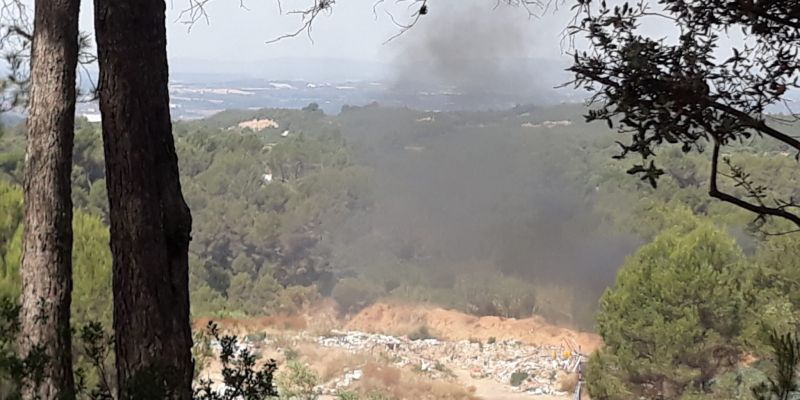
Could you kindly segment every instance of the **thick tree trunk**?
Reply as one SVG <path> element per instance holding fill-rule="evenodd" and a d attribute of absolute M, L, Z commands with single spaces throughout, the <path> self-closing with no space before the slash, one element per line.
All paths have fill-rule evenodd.
<path fill-rule="evenodd" d="M 23 358 L 35 350 L 43 351 L 45 357 L 41 379 L 23 381 L 22 394 L 25 399 L 74 399 L 74 384 L 72 370 L 70 315 L 72 280 L 72 207 L 70 181 L 72 164 L 76 91 L 75 87 L 78 50 L 78 28 L 79 0 L 36 0 L 31 59 L 31 88 L 29 108 L 27 146 L 24 181 L 25 211 L 25 228 L 21 277 L 22 281 L 20 353 Z"/>
<path fill-rule="evenodd" d="M 100 72 L 99 90 L 110 214 L 111 244 L 113 260 L 114 321 L 117 367 L 121 400 L 133 398 L 129 390 L 157 390 L 162 383 L 171 391 L 170 398 L 189 399 L 191 395 L 192 364 L 188 282 L 188 249 L 191 227 L 191 216 L 181 191 L 169 109 L 168 68 L 166 52 L 165 5 L 164 0 L 95 0 L 95 24 Z"/>

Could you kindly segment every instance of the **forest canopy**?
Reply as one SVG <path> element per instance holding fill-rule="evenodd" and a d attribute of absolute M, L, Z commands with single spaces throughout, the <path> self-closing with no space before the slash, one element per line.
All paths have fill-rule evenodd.
<path fill-rule="evenodd" d="M 767 329 L 787 330 L 796 325 L 798 314 L 797 262 L 798 242 L 796 236 L 764 236 L 749 230 L 750 213 L 708 197 L 702 182 L 708 167 L 703 155 L 669 151 L 660 155 L 665 174 L 655 188 L 626 174 L 632 163 L 616 161 L 615 133 L 602 124 L 581 124 L 583 108 L 574 104 L 550 108 L 522 107 L 498 112 L 436 113 L 381 107 L 350 107 L 334 117 L 315 109 L 227 111 L 202 120 L 176 122 L 174 131 L 184 193 L 195 219 L 189 258 L 192 315 L 241 317 L 299 312 L 326 296 L 335 300 L 342 315 L 352 314 L 382 298 L 431 303 L 473 314 L 520 318 L 538 314 L 556 323 L 592 330 L 596 326 L 608 346 L 590 362 L 591 393 L 611 399 L 654 390 L 686 395 L 711 390 L 713 379 L 731 372 L 730 360 L 744 353 L 765 354 Z M 111 266 L 105 181 L 99 126 L 77 119 L 73 175 L 74 281 L 73 321 L 110 323 Z M 19 294 L 22 217 L 21 177 L 23 158 L 22 129 L 8 128 L 0 140 L 0 292 L 8 297 Z M 794 160 L 781 149 L 753 140 L 730 149 L 729 155 L 778 187 L 795 187 Z M 272 121 L 266 129 L 252 128 L 251 121 Z M 731 387 L 718 382 L 714 393 L 730 393 Z"/>

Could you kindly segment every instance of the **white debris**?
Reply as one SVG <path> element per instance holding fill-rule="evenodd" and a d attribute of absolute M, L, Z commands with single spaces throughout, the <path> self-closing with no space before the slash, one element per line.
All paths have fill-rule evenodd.
<path fill-rule="evenodd" d="M 435 339 L 413 340 L 385 335 L 352 331 L 348 332 L 335 331 L 330 335 L 318 338 L 318 342 L 322 347 L 340 348 L 352 353 L 384 354 L 397 367 L 411 366 L 434 379 L 445 378 L 451 375 L 446 366 L 453 366 L 468 371 L 471 377 L 478 379 L 491 379 L 510 386 L 512 373 L 526 373 L 528 377 L 512 390 L 533 395 L 555 395 L 562 394 L 555 389 L 556 377 L 559 371 L 570 372 L 574 370 L 580 361 L 580 354 L 574 354 L 560 346 L 536 346 L 526 345 L 512 340 L 496 341 L 492 343 L 482 343 L 475 341 L 446 342 Z M 337 387 L 347 387 L 362 377 L 363 372 L 359 370 L 347 372 L 333 384 Z"/>
<path fill-rule="evenodd" d="M 276 129 L 279 128 L 279 124 L 275 121 L 266 117 L 265 119 L 255 119 L 238 123 L 238 128 L 248 128 L 254 131 L 260 131 L 268 128 L 272 128 Z"/>
<path fill-rule="evenodd" d="M 538 128 L 542 127 L 547 128 L 553 128 L 559 126 L 568 126 L 572 124 L 572 122 L 568 120 L 548 121 L 550 120 L 537 124 L 529 122 L 522 123 L 520 127 L 529 128 Z"/>

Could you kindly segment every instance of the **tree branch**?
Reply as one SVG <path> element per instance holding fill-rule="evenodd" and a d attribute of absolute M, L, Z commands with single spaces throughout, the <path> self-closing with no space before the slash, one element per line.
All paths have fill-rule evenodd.
<path fill-rule="evenodd" d="M 762 120 L 757 119 L 746 113 L 733 107 L 708 100 L 707 104 L 714 109 L 727 113 L 737 118 L 747 126 L 775 139 L 785 143 L 800 151 L 800 140 L 779 131 L 769 126 Z"/>
<path fill-rule="evenodd" d="M 705 105 L 714 109 L 731 115 L 737 118 L 743 125 L 756 130 L 768 136 L 785 143 L 800 151 L 800 140 L 786 134 L 774 128 L 767 125 L 765 121 L 755 118 L 749 114 L 728 105 L 713 101 L 713 100 L 707 97 L 703 101 Z M 573 67 L 568 69 L 575 73 L 581 74 L 594 81 L 613 88 L 620 89 L 620 85 L 610 78 L 598 75 L 587 70 Z"/>
<path fill-rule="evenodd" d="M 790 221 L 800 228 L 800 216 L 780 208 L 775 208 L 757 204 L 751 203 L 719 190 L 717 183 L 720 142 L 714 137 L 709 193 L 710 196 L 722 201 L 727 202 L 762 216 L 774 216 L 783 218 Z"/>

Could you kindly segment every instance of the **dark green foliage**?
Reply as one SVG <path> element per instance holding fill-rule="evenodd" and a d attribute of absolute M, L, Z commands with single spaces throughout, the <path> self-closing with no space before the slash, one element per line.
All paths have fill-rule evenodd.
<path fill-rule="evenodd" d="M 800 363 L 800 341 L 795 334 L 780 334 L 773 330 L 769 337 L 769 343 L 773 350 L 775 371 L 767 381 L 755 386 L 752 390 L 756 400 L 787 400 L 799 398 L 797 376 L 797 369 Z"/>
<path fill-rule="evenodd" d="M 615 286 L 603 294 L 597 327 L 607 347 L 592 358 L 587 375 L 589 392 L 594 396 L 613 398 L 629 391 L 674 398 L 682 393 L 705 388 L 713 377 L 736 364 L 743 349 L 747 327 L 759 323 L 758 317 L 749 302 L 748 271 L 741 263 L 742 253 L 732 239 L 705 221 L 697 221 L 692 228 L 674 228 L 666 231 L 631 257 L 620 270 Z"/>
<path fill-rule="evenodd" d="M 114 369 L 111 362 L 114 342 L 113 336 L 104 331 L 103 326 L 96 322 L 90 322 L 77 331 L 77 335 L 81 348 L 81 355 L 86 359 L 91 370 L 87 371 L 82 368 L 76 368 L 76 390 L 79 395 L 83 394 L 93 400 L 112 400 L 114 391 L 113 380 L 111 373 Z M 90 382 L 91 378 L 96 382 Z"/>
<path fill-rule="evenodd" d="M 246 348 L 240 348 L 237 337 L 221 334 L 215 323 L 210 322 L 203 334 L 195 337 L 199 342 L 208 344 L 203 338 L 212 338 L 222 345 L 218 360 L 222 363 L 223 391 L 215 390 L 215 383 L 209 380 L 199 380 L 193 396 L 194 400 L 262 400 L 277 397 L 277 391 L 273 383 L 273 376 L 277 369 L 275 361 L 270 359 L 262 363 Z M 77 399 L 85 400 L 114 400 L 115 379 L 112 373 L 113 339 L 99 323 L 91 322 L 76 330 L 78 356 L 75 370 Z M 12 400 L 19 399 L 19 385 L 25 378 L 36 383 L 46 357 L 35 349 L 23 359 L 19 358 L 14 349 L 14 341 L 19 329 L 19 307 L 7 297 L 0 297 L 0 398 Z M 144 400 L 169 398 L 172 389 L 164 384 L 166 374 L 175 373 L 167 369 L 153 367 L 136 376 L 130 387 L 124 388 L 132 398 Z M 203 358 L 198 359 L 196 354 L 196 362 L 206 362 Z"/>
<path fill-rule="evenodd" d="M 733 232 L 747 259 L 758 265 L 748 303 L 757 304 L 769 326 L 785 332 L 796 320 L 800 303 L 796 259 L 798 241 L 791 236 L 762 239 L 740 233 L 750 218 L 745 212 L 708 198 L 705 179 L 710 171 L 705 154 L 683 153 L 677 148 L 659 152 L 659 165 L 665 172 L 655 189 L 626 175 L 633 162 L 610 160 L 617 150 L 612 133 L 603 126 L 576 123 L 584 109 L 576 104 L 552 108 L 521 107 L 506 111 L 470 113 L 432 113 L 376 107 L 355 107 L 334 118 L 311 110 L 228 111 L 203 120 L 176 122 L 174 127 L 184 189 L 194 215 L 190 260 L 190 283 L 193 315 L 244 316 L 298 311 L 322 295 L 333 295 L 344 312 L 353 312 L 383 297 L 432 303 L 478 315 L 521 317 L 537 314 L 555 322 L 591 330 L 599 296 L 612 281 L 624 255 L 673 226 L 691 228 L 695 214 L 707 216 Z M 110 259 L 107 254 L 105 183 L 98 125 L 77 121 L 74 180 L 76 235 L 74 309 L 75 324 L 110 320 Z M 0 291 L 13 295 L 18 289 L 18 269 L 21 246 L 21 191 L 15 185 L 21 162 L 0 171 Z M 795 160 L 781 154 L 787 149 L 759 141 L 727 149 L 759 181 L 767 180 L 779 187 L 799 187 Z M 24 154 L 24 130 L 10 129 L 0 139 L 0 155 Z M 281 127 L 255 131 L 237 126 L 239 122 L 270 118 Z M 553 128 L 522 126 L 549 120 L 571 120 L 573 125 Z M 269 184 L 262 178 L 269 166 L 275 179 Z M 747 337 L 757 337 L 758 328 L 746 325 Z M 762 342 L 750 342 L 762 352 Z M 800 132 L 797 123 L 786 128 Z"/>
<path fill-rule="evenodd" d="M 587 384 L 587 390 L 591 398 L 602 400 L 622 400 L 631 398 L 632 394 L 627 377 L 615 355 L 603 350 L 599 350 L 591 356 L 587 365 L 585 380 Z"/>
<path fill-rule="evenodd" d="M 19 397 L 18 389 L 16 383 L 21 381 L 24 376 L 24 362 L 17 357 L 14 347 L 14 340 L 20 329 L 18 317 L 19 313 L 19 306 L 5 297 L 0 297 L 0 334 L 0 367 L 0 397 L 9 399 Z"/>

